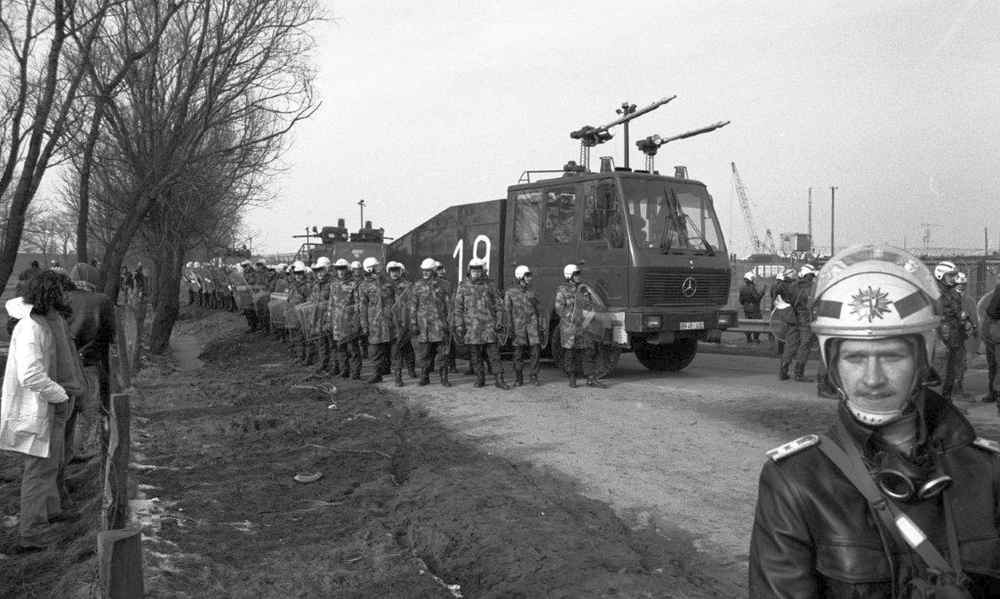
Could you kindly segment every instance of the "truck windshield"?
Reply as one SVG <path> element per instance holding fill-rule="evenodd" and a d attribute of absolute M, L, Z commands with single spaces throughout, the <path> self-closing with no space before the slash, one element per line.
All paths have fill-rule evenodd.
<path fill-rule="evenodd" d="M 622 183 L 630 228 L 636 247 L 640 249 L 654 249 L 663 253 L 687 253 L 712 255 L 724 249 L 719 233 L 715 215 L 707 198 L 688 189 L 672 186 L 661 181 L 623 180 Z"/>

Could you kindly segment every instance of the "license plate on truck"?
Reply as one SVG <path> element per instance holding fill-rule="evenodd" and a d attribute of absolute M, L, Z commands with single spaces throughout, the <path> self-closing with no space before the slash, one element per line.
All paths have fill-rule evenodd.
<path fill-rule="evenodd" d="M 682 321 L 679 326 L 680 330 L 700 330 L 705 329 L 704 321 Z"/>

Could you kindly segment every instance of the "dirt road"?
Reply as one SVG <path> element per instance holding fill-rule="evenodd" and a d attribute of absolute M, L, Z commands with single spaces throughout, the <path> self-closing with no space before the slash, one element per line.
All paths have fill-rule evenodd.
<path fill-rule="evenodd" d="M 651 527 L 667 537 L 690 538 L 700 553 L 697 560 L 726 596 L 745 595 L 747 549 L 759 474 L 766 450 L 806 433 L 825 429 L 835 411 L 835 402 L 815 396 L 815 384 L 777 381 L 774 360 L 759 357 L 701 353 L 689 368 L 677 374 L 649 373 L 630 356 L 624 356 L 618 374 L 608 381 L 610 389 L 569 388 L 552 367 L 543 371 L 543 387 L 524 387 L 505 392 L 492 388 L 472 389 L 470 376 L 453 378 L 456 388 L 406 386 L 405 393 L 414 404 L 425 407 L 451 427 L 498 454 L 551 468 L 580 482 L 587 496 L 606 502 L 633 527 Z M 965 403 L 980 434 L 997 435 L 997 414 L 992 405 Z M 967 388 L 980 394 L 985 385 L 982 371 L 969 370 Z"/>

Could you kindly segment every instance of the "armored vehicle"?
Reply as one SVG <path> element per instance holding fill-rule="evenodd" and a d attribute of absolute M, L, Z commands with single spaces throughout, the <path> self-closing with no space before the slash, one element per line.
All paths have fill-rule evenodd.
<path fill-rule="evenodd" d="M 688 178 L 685 168 L 679 166 L 672 177 L 655 172 L 648 148 L 654 150 L 665 142 L 724 126 L 720 124 L 664 140 L 655 136 L 636 143 L 647 154 L 647 170 L 616 169 L 607 157 L 597 172 L 589 171 L 587 154 L 581 150 L 582 164 L 568 163 L 562 171 L 529 171 L 508 188 L 506 198 L 449 207 L 388 245 L 388 259 L 400 261 L 414 274 L 422 258 L 430 256 L 445 265 L 453 285 L 461 281 L 471 257 L 486 259 L 491 277 L 501 288 L 514 284 L 512 271 L 519 263 L 531 267 L 535 287 L 549 321 L 549 352 L 558 359 L 561 353 L 558 318 L 553 309 L 554 290 L 563 279 L 563 265 L 577 263 L 612 324 L 610 342 L 617 350 L 634 351 L 641 364 L 652 370 L 681 370 L 695 358 L 698 340 L 718 336 L 723 329 L 736 324 L 736 313 L 724 310 L 731 286 L 728 253 L 711 197 L 704 183 Z M 628 121 L 621 119 L 606 126 L 584 128 L 583 148 L 596 137 L 610 138 L 607 128 Z M 538 172 L 551 176 L 532 182 L 531 177 Z M 616 353 L 608 367 L 618 361 Z"/>
<path fill-rule="evenodd" d="M 372 221 L 365 221 L 365 226 L 354 233 L 349 233 L 344 220 L 340 218 L 337 226 L 325 226 L 320 229 L 313 228 L 313 232 L 295 236 L 297 238 L 306 238 L 295 257 L 309 264 L 313 264 L 323 255 L 333 262 L 341 258 L 351 261 L 362 261 L 368 257 L 374 257 L 384 262 L 385 256 L 384 229 L 372 227 Z M 318 242 L 311 241 L 318 237 Z"/>

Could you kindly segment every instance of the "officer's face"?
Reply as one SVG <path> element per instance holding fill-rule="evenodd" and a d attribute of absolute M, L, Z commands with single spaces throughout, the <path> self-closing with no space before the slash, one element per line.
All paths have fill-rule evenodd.
<path fill-rule="evenodd" d="M 393 268 L 388 271 L 389 275 L 392 280 L 397 280 L 400 278 L 401 274 L 401 270 L 397 268 Z"/>
<path fill-rule="evenodd" d="M 346 268 L 340 267 L 342 268 L 336 268 L 335 272 L 338 279 L 342 279 L 346 277 L 347 272 Z"/>
<path fill-rule="evenodd" d="M 913 346 L 900 337 L 877 340 L 846 340 L 841 343 L 837 357 L 836 366 L 842 387 L 851 402 L 862 408 L 871 408 L 875 411 L 890 410 L 902 406 L 908 399 L 913 388 L 917 372 L 917 361 Z"/>
<path fill-rule="evenodd" d="M 482 274 L 482 269 L 474 268 L 469 271 L 469 276 L 471 280 L 477 280 L 481 278 Z"/>
<path fill-rule="evenodd" d="M 423 279 L 430 279 L 434 273 L 434 271 L 430 270 L 421 270 L 421 275 Z"/>

